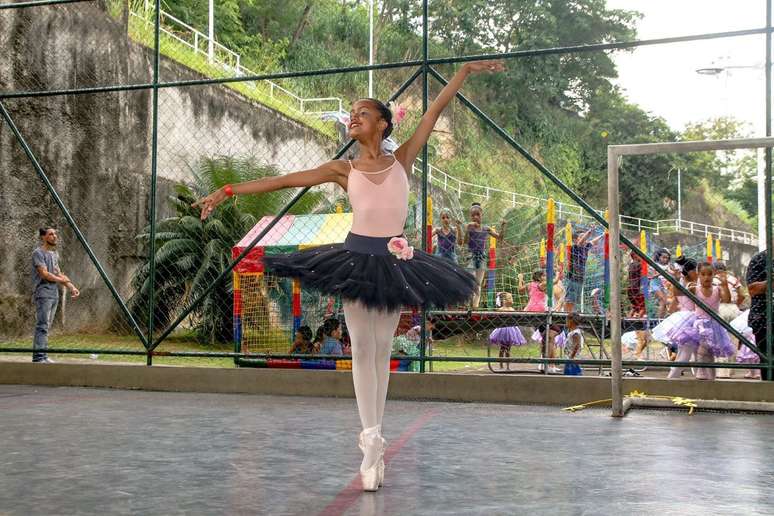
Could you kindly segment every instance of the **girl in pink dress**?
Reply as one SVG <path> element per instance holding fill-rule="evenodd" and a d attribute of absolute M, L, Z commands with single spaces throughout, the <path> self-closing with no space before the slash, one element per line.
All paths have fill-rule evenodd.
<path fill-rule="evenodd" d="M 528 302 L 523 311 L 532 312 L 546 312 L 546 283 L 545 274 L 541 269 L 533 273 L 531 282 L 525 286 L 523 279 L 523 274 L 518 274 L 518 291 L 523 294 L 526 291 L 528 295 Z"/>
<path fill-rule="evenodd" d="M 392 339 L 397 327 L 402 306 L 443 306 L 451 304 L 465 304 L 476 292 L 475 277 L 450 261 L 412 248 L 403 235 L 408 209 L 409 182 L 407 177 L 419 152 L 427 142 L 439 117 L 471 73 L 496 72 L 505 69 L 500 61 L 481 61 L 465 63 L 444 88 L 422 117 L 414 133 L 392 154 L 384 153 L 383 142 L 392 132 L 393 114 L 386 105 L 375 99 L 361 99 L 354 103 L 350 113 L 349 136 L 359 143 L 358 159 L 351 161 L 333 160 L 313 169 L 226 186 L 195 202 L 204 220 L 221 203 L 234 194 L 258 194 L 287 188 L 307 187 L 334 182 L 347 192 L 353 212 L 352 228 L 343 244 L 326 245 L 288 254 L 264 257 L 266 271 L 278 276 L 299 278 L 303 287 L 316 289 L 327 295 L 340 296 L 343 301 L 345 319 L 352 343 L 352 374 L 358 409 L 363 430 L 359 437 L 359 446 L 363 453 L 360 473 L 364 491 L 376 491 L 383 481 L 385 440 L 382 436 L 382 421 L 389 378 Z"/>

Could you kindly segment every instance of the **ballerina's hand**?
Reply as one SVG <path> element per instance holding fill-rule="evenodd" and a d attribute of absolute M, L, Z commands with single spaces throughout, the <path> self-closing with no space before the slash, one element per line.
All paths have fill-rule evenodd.
<path fill-rule="evenodd" d="M 215 208 L 227 198 L 226 194 L 220 189 L 219 189 L 207 196 L 198 200 L 191 205 L 194 208 L 200 208 L 201 212 L 200 219 L 204 220 L 213 212 Z"/>
<path fill-rule="evenodd" d="M 487 60 L 483 61 L 474 61 L 466 63 L 465 67 L 471 72 L 475 73 L 480 72 L 487 72 L 492 73 L 497 72 L 501 72 L 505 70 L 504 63 L 502 60 Z"/>

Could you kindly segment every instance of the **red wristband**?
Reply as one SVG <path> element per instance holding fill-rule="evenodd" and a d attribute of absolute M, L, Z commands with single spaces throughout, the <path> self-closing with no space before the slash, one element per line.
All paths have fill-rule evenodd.
<path fill-rule="evenodd" d="M 232 186 L 233 185 L 227 184 L 223 187 L 224 193 L 225 193 L 227 197 L 232 197 L 234 194 Z"/>

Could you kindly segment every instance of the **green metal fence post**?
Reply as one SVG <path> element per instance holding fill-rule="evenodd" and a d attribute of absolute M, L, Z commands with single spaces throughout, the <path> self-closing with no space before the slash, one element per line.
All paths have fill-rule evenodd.
<path fill-rule="evenodd" d="M 151 152 L 151 166 L 150 205 L 149 215 L 150 219 L 149 272 L 150 286 L 148 306 L 148 342 L 153 342 L 155 302 L 156 262 L 156 201 L 157 179 L 158 137 L 158 94 L 160 54 L 160 0 L 155 0 L 154 45 L 152 102 L 152 129 Z M 152 365 L 152 347 L 148 348 L 147 363 L 148 367 Z"/>
<path fill-rule="evenodd" d="M 774 348 L 772 344 L 773 338 L 772 331 L 773 327 L 772 314 L 772 296 L 774 281 L 772 277 L 772 226 L 772 148 L 768 146 L 765 150 L 765 185 L 766 255 L 767 287 L 766 294 L 766 342 L 762 344 L 765 346 L 766 363 L 765 380 L 774 380 Z M 772 103 L 771 99 L 772 91 L 772 79 L 771 75 L 772 57 L 772 0 L 766 0 L 766 33 L 765 96 L 766 136 L 772 136 Z"/>
<path fill-rule="evenodd" d="M 427 201 L 428 191 L 428 146 L 426 142 L 422 149 L 422 174 L 421 187 L 422 197 L 421 201 L 422 211 L 421 226 L 420 235 L 422 235 L 422 249 L 428 252 L 433 252 L 428 247 L 428 235 L 426 235 L 428 215 L 427 211 L 428 207 Z M 423 0 L 422 7 L 423 31 L 422 50 L 423 54 L 422 75 L 423 80 L 422 85 L 423 90 L 422 95 L 422 110 L 423 116 L 426 112 L 428 107 L 429 87 L 428 64 L 428 0 Z M 420 339 L 420 347 L 419 351 L 420 357 L 419 370 L 420 374 L 425 372 L 425 361 L 427 342 L 426 320 L 427 316 L 427 307 L 422 305 L 421 310 Z"/>

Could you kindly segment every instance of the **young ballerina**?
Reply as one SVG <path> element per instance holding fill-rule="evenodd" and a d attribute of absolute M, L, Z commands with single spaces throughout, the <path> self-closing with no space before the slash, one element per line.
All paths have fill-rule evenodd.
<path fill-rule="evenodd" d="M 716 320 L 711 318 L 706 312 L 697 306 L 695 310 L 696 318 L 694 325 L 697 333 L 696 338 L 697 345 L 696 361 L 708 363 L 714 362 L 716 357 L 727 357 L 734 354 L 735 348 L 727 331 Z M 725 271 L 719 271 L 717 275 L 721 282 L 720 286 L 714 285 L 715 270 L 710 262 L 703 262 L 698 266 L 699 283 L 690 290 L 717 314 L 721 303 L 730 303 L 731 297 Z M 716 373 L 715 368 L 697 368 L 696 379 L 715 379 Z"/>
<path fill-rule="evenodd" d="M 676 360 L 683 362 L 690 361 L 695 352 L 695 347 L 692 342 L 685 339 L 685 329 L 693 325 L 695 304 L 680 291 L 670 285 L 673 301 L 670 308 L 673 313 L 652 329 L 652 339 L 664 343 L 671 351 L 677 349 Z M 683 286 L 693 286 L 697 280 L 697 264 L 695 260 L 682 256 L 675 262 L 681 271 L 682 278 L 680 282 Z M 682 375 L 684 367 L 672 367 L 669 373 L 668 378 L 678 378 Z"/>
<path fill-rule="evenodd" d="M 527 343 L 520 329 L 515 326 L 497 328 L 490 333 L 489 340 L 491 344 L 499 344 L 500 348 L 499 355 L 500 358 L 510 358 L 510 351 L 512 345 L 521 346 Z M 499 294 L 503 305 L 497 311 L 513 312 L 515 311 L 512 293 L 507 292 L 503 292 Z M 501 361 L 499 365 L 500 369 L 503 369 L 504 365 Z M 506 363 L 507 369 L 510 370 L 510 363 Z"/>
<path fill-rule="evenodd" d="M 501 221 L 500 232 L 488 226 L 482 226 L 483 212 L 481 204 L 476 202 L 471 204 L 470 213 L 471 222 L 466 227 L 463 244 L 467 244 L 470 255 L 470 267 L 475 276 L 477 287 L 471 305 L 473 309 L 479 308 L 482 284 L 486 275 L 488 260 L 488 236 L 500 240 L 504 234 L 506 224 L 505 220 Z"/>
<path fill-rule="evenodd" d="M 451 227 L 451 212 L 447 209 L 441 210 L 441 218 L 442 226 L 435 229 L 433 233 L 437 240 L 437 254 L 451 261 L 456 264 L 458 262 L 456 250 L 457 243 L 463 241 L 462 230 L 462 223 L 459 219 L 454 221 L 455 226 L 454 231 Z"/>
<path fill-rule="evenodd" d="M 352 229 L 343 244 L 327 245 L 284 255 L 264 257 L 266 271 L 279 276 L 300 278 L 303 286 L 342 298 L 345 318 L 352 343 L 352 373 L 359 414 L 363 430 L 360 434 L 359 445 L 364 455 L 360 470 L 363 490 L 376 491 L 383 480 L 385 443 L 381 429 L 388 384 L 391 343 L 397 327 L 402 306 L 439 306 L 465 303 L 475 293 L 476 283 L 469 273 L 449 261 L 412 248 L 402 236 L 407 217 L 409 184 L 407 174 L 421 149 L 426 143 L 440 115 L 470 74 L 480 72 L 496 72 L 505 69 L 499 61 L 466 62 L 442 90 L 423 116 L 414 134 L 392 154 L 384 154 L 382 144 L 392 131 L 392 112 L 381 102 L 374 99 L 363 99 L 355 102 L 350 113 L 349 136 L 359 143 L 359 158 L 354 161 L 333 160 L 314 169 L 226 186 L 195 203 L 204 219 L 232 194 L 255 194 L 293 187 L 309 187 L 326 183 L 336 183 L 346 191 L 353 211 Z"/>

